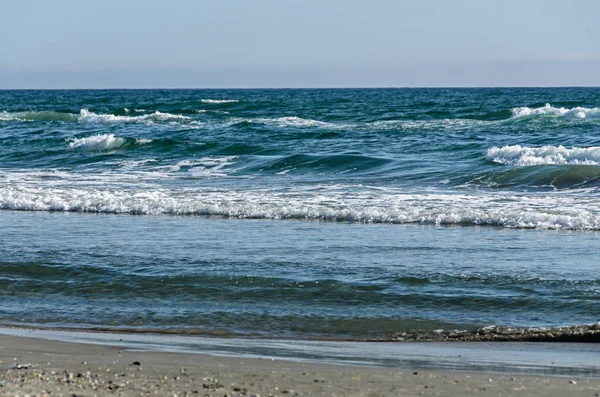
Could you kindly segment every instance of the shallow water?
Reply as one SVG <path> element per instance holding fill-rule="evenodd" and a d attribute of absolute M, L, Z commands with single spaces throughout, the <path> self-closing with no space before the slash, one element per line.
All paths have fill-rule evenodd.
<path fill-rule="evenodd" d="M 283 360 L 344 365 L 378 367 L 391 367 L 410 370 L 478 371 L 493 373 L 600 378 L 600 367 L 596 359 L 600 351 L 600 345 L 596 344 L 495 342 L 491 343 L 438 343 L 432 342 L 418 343 L 319 341 L 295 341 L 271 339 L 239 339 L 195 337 L 174 335 L 148 335 L 13 329 L 0 328 L 0 334 L 26 336 L 54 340 L 105 345 L 140 351 L 160 351 L 194 353 L 211 355 Z"/>
<path fill-rule="evenodd" d="M 594 232 L 519 230 L 483 227 L 454 227 L 256 220 L 213 219 L 200 217 L 128 216 L 32 212 L 2 212 L 1 222 L 3 254 L 0 287 L 3 295 L 2 322 L 54 326 L 103 327 L 162 330 L 177 329 L 188 333 L 260 336 L 352 338 L 388 338 L 398 332 L 417 329 L 471 329 L 493 324 L 519 326 L 547 326 L 598 322 L 598 299 L 597 258 L 593 249 L 599 236 Z"/>

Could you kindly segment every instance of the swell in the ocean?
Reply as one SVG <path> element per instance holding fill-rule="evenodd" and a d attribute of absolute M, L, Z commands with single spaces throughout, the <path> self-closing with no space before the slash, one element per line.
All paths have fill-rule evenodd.
<path fill-rule="evenodd" d="M 478 125 L 500 121 L 519 121 L 549 118 L 568 120 L 586 120 L 591 121 L 600 119 L 600 107 L 556 107 L 549 104 L 539 107 L 523 106 L 497 110 L 483 114 L 471 113 L 449 118 L 449 113 L 436 114 L 429 112 L 412 119 L 383 117 L 383 119 L 359 121 L 355 120 L 339 123 L 331 120 L 305 117 L 289 111 L 278 117 L 246 117 L 234 116 L 230 112 L 209 107 L 212 105 L 225 105 L 238 104 L 242 106 L 257 106 L 251 103 L 241 104 L 239 100 L 227 99 L 223 100 L 211 99 L 201 99 L 200 104 L 209 105 L 206 109 L 196 108 L 175 108 L 148 112 L 144 109 L 130 109 L 124 106 L 121 113 L 103 113 L 82 108 L 78 113 L 73 113 L 55 110 L 0 111 L 0 121 L 35 121 L 58 122 L 107 123 L 147 123 L 171 121 L 193 121 L 193 115 L 213 114 L 223 116 L 232 115 L 221 121 L 225 126 L 242 123 L 254 123 L 286 127 L 314 127 L 380 129 L 400 128 L 405 129 L 423 129 L 453 127 L 459 127 L 463 125 Z"/>
<path fill-rule="evenodd" d="M 148 123 L 173 120 L 188 120 L 190 117 L 176 114 L 164 113 L 157 110 L 153 113 L 146 114 L 135 116 L 108 114 L 101 114 L 92 112 L 87 109 L 81 109 L 79 113 L 73 113 L 54 111 L 32 111 L 10 112 L 5 111 L 0 114 L 0 121 L 34 121 L 57 122 L 71 122 L 94 123 L 100 124 L 107 123 Z"/>
<path fill-rule="evenodd" d="M 593 330 L 591 326 L 563 330 L 561 326 L 597 322 L 598 265 L 595 251 L 600 223 L 598 196 L 600 189 L 600 91 L 596 89 L 497 89 L 187 90 L 0 91 L 0 302 L 0 324 L 141 332 L 190 333 L 238 336 L 380 340 L 566 340 Z"/>

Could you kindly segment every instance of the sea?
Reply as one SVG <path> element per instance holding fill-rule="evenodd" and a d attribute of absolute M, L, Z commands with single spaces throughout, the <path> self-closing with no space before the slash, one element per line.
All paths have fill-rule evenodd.
<path fill-rule="evenodd" d="M 399 335 L 459 333 L 494 327 L 557 327 L 598 323 L 600 313 L 600 88 L 551 88 L 405 89 L 111 90 L 0 90 L 0 326 L 191 335 L 225 338 L 355 341 L 397 340 Z"/>

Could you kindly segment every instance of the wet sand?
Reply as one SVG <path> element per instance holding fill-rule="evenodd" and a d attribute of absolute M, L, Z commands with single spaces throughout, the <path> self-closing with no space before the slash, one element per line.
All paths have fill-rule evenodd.
<path fill-rule="evenodd" d="M 129 396 L 285 396 L 480 396 L 600 396 L 600 380 L 569 377 L 551 377 L 469 372 L 431 371 L 301 363 L 277 360 L 210 356 L 201 354 L 129 351 L 117 347 L 63 342 L 27 337 L 0 335 L 0 396 L 48 395 L 53 396 L 104 396 L 108 395 Z"/>

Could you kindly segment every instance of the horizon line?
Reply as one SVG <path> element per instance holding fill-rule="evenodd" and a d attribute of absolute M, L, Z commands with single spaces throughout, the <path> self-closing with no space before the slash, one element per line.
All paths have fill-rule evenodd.
<path fill-rule="evenodd" d="M 271 87 L 193 87 L 103 87 L 99 87 L 55 88 L 4 88 L 0 87 L 0 91 L 64 91 L 87 90 L 91 91 L 96 90 L 241 90 L 334 90 L 389 89 L 517 89 L 521 88 L 540 89 L 567 88 L 600 88 L 600 85 L 592 85 L 588 86 L 580 85 L 533 85 L 529 86 L 507 85 L 492 85 L 470 86 L 451 85 L 447 86 L 342 86 L 338 87 L 332 86 L 313 87 L 309 86 L 305 87 L 291 87 L 293 86 Z"/>

